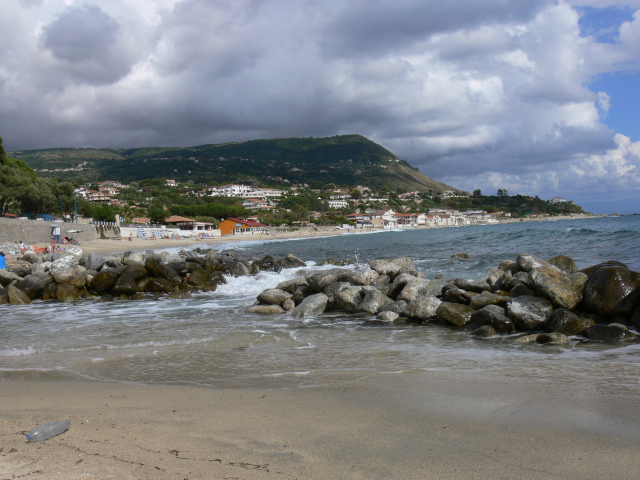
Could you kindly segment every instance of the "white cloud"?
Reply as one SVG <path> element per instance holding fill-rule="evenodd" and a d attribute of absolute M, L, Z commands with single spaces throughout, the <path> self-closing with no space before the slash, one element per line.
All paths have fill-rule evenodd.
<path fill-rule="evenodd" d="M 449 2 L 414 0 L 368 2 L 361 0 L 318 2 L 240 0 L 211 2 L 203 0 L 77 1 L 11 0 L 0 18 L 0 116 L 0 132 L 8 149 L 60 146 L 101 146 L 190 145 L 265 137 L 327 135 L 357 132 L 379 142 L 426 173 L 462 188 L 506 188 L 514 192 L 553 196 L 572 191 L 576 201 L 589 197 L 596 185 L 584 186 L 580 183 L 603 175 L 599 184 L 623 194 L 638 176 L 633 143 L 627 146 L 601 122 L 607 116 L 612 92 L 591 92 L 586 86 L 595 75 L 639 66 L 640 14 L 620 27 L 619 42 L 605 44 L 580 32 L 578 6 L 608 6 L 608 1 L 457 0 Z M 636 0 L 625 4 L 640 8 Z"/>

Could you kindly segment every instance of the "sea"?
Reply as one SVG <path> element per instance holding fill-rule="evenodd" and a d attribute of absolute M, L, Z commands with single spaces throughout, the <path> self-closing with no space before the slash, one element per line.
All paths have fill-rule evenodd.
<path fill-rule="evenodd" d="M 361 268 L 374 259 L 408 256 L 429 279 L 439 275 L 477 279 L 504 260 L 514 260 L 523 252 L 546 259 L 559 255 L 569 255 L 581 269 L 610 259 L 619 261 L 640 272 L 640 215 L 474 226 L 358 233 L 286 240 L 273 239 L 208 245 L 219 250 L 234 249 L 245 258 L 294 254 L 306 262 L 308 266 L 231 279 L 212 293 L 196 293 L 193 298 L 96 303 L 92 301 L 69 303 L 36 302 L 26 306 L 0 305 L 0 380 L 83 380 L 205 388 L 308 388 L 345 385 L 372 376 L 434 375 L 461 381 L 522 382 L 539 386 L 545 392 L 551 385 L 572 386 L 574 394 L 604 392 L 607 398 L 640 398 L 640 342 L 610 345 L 573 337 L 568 345 L 514 344 L 514 336 L 498 336 L 491 339 L 477 339 L 465 332 L 444 327 L 374 322 L 360 316 L 334 312 L 298 321 L 289 314 L 261 315 L 244 313 L 260 292 L 285 280 L 323 268 L 316 264 L 327 258 L 354 262 L 346 268 Z M 459 252 L 469 254 L 468 261 L 451 257 Z M 616 422 L 614 413 L 598 422 Z"/>

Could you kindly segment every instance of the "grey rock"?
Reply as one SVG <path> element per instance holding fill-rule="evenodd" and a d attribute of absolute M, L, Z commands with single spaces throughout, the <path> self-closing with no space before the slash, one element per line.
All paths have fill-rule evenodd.
<path fill-rule="evenodd" d="M 126 265 L 144 265 L 145 259 L 145 257 L 143 253 L 139 252 L 133 252 L 126 256 L 124 257 L 122 263 Z"/>
<path fill-rule="evenodd" d="M 131 270 L 127 269 L 118 277 L 111 289 L 111 293 L 115 296 L 123 295 L 130 296 L 138 292 L 138 286 L 136 281 Z"/>
<path fill-rule="evenodd" d="M 496 330 L 490 325 L 484 325 L 474 329 L 471 333 L 471 334 L 477 337 L 484 338 L 488 338 L 492 337 L 496 335 Z"/>
<path fill-rule="evenodd" d="M 102 255 L 92 252 L 85 258 L 85 266 L 87 270 L 94 270 L 99 271 L 105 263 L 105 259 Z"/>
<path fill-rule="evenodd" d="M 106 291 L 110 289 L 118 278 L 118 274 L 115 269 L 107 268 L 103 268 L 97 275 L 93 277 L 89 283 L 89 288 L 97 293 L 101 293 Z"/>
<path fill-rule="evenodd" d="M 516 262 L 521 271 L 528 272 L 538 267 L 545 266 L 552 266 L 551 264 L 533 255 L 529 254 L 522 254 L 517 257 Z"/>
<path fill-rule="evenodd" d="M 28 261 L 16 260 L 6 264 L 6 271 L 10 273 L 14 273 L 20 277 L 24 277 L 29 274 L 31 274 L 32 265 Z"/>
<path fill-rule="evenodd" d="M 534 293 L 525 285 L 521 283 L 512 288 L 509 292 L 509 295 L 512 297 L 531 296 L 534 296 Z"/>
<path fill-rule="evenodd" d="M 280 314 L 284 313 L 284 309 L 278 305 L 256 305 L 247 308 L 245 313 L 264 314 Z"/>
<path fill-rule="evenodd" d="M 510 300 L 507 305 L 507 315 L 513 322 L 517 330 L 522 331 L 531 331 L 542 328 L 547 317 L 552 311 L 553 307 L 550 301 L 539 297 L 531 296 L 520 296 Z"/>
<path fill-rule="evenodd" d="M 385 303 L 379 308 L 379 312 L 387 311 L 395 313 L 399 315 L 405 315 L 407 310 L 408 304 L 405 300 L 398 300 L 392 303 Z"/>
<path fill-rule="evenodd" d="M 377 314 L 376 318 L 383 321 L 388 322 L 393 322 L 397 320 L 400 316 L 399 314 L 391 311 L 382 311 Z"/>
<path fill-rule="evenodd" d="M 454 284 L 459 288 L 468 291 L 477 293 L 481 293 L 486 291 L 490 291 L 491 289 L 490 285 L 485 281 L 476 281 L 468 279 L 463 279 L 459 278 L 454 280 Z"/>
<path fill-rule="evenodd" d="M 282 306 L 285 300 L 290 299 L 293 295 L 285 291 L 275 288 L 271 288 L 273 289 L 268 289 L 262 292 L 258 295 L 257 299 L 261 304 L 272 305 L 277 305 Z"/>
<path fill-rule="evenodd" d="M 460 327 L 468 323 L 471 319 L 473 311 L 469 306 L 455 303 L 444 302 L 437 308 L 436 315 L 442 318 L 451 324 Z"/>
<path fill-rule="evenodd" d="M 4 287 L 8 286 L 10 283 L 19 281 L 24 277 L 22 277 L 15 273 L 7 270 L 5 269 L 0 269 L 0 284 Z"/>
<path fill-rule="evenodd" d="M 381 292 L 389 297 L 390 283 L 391 278 L 387 275 L 381 275 L 373 281 L 371 285 L 381 291 Z"/>
<path fill-rule="evenodd" d="M 472 313 L 470 321 L 478 326 L 489 325 L 497 332 L 509 334 L 515 332 L 515 327 L 513 323 L 506 315 L 505 309 L 497 305 L 488 305 Z"/>
<path fill-rule="evenodd" d="M 567 256 L 563 255 L 559 255 L 546 261 L 550 264 L 560 269 L 564 272 L 570 274 L 577 272 L 577 267 L 573 259 Z"/>
<path fill-rule="evenodd" d="M 209 279 L 209 275 L 205 269 L 199 266 L 194 268 L 189 277 L 189 282 L 197 286 L 202 287 L 207 283 Z"/>
<path fill-rule="evenodd" d="M 380 276 L 377 272 L 373 270 L 368 268 L 360 269 L 351 272 L 351 274 L 348 279 L 349 283 L 356 285 L 360 285 L 364 286 L 366 285 L 370 285 Z"/>
<path fill-rule="evenodd" d="M 508 271 L 512 274 L 514 274 L 521 270 L 520 269 L 520 268 L 516 262 L 509 260 L 505 260 L 500 263 L 498 267 L 499 269 L 504 271 Z"/>
<path fill-rule="evenodd" d="M 626 326 L 615 323 L 607 325 L 599 324 L 588 327 L 585 331 L 586 336 L 591 340 L 607 343 L 615 343 L 631 339 L 637 339 L 636 335 L 629 331 Z"/>
<path fill-rule="evenodd" d="M 86 270 L 85 267 L 79 265 L 78 259 L 75 256 L 69 255 L 56 260 L 52 264 L 49 270 L 52 276 L 57 283 L 61 284 L 69 282 L 70 277 L 77 275 L 84 274 Z"/>
<path fill-rule="evenodd" d="M 404 287 L 396 297 L 396 300 L 403 300 L 409 302 L 416 299 L 421 296 L 429 295 L 429 286 L 431 282 L 428 280 L 418 278 L 414 278 L 414 279 L 407 282 Z"/>
<path fill-rule="evenodd" d="M 408 283 L 414 280 L 419 280 L 415 276 L 408 273 L 403 273 L 395 276 L 395 277 L 392 283 L 390 283 L 389 288 L 387 294 L 389 297 L 396 298 Z"/>
<path fill-rule="evenodd" d="M 335 294 L 341 290 L 348 287 L 353 286 L 347 282 L 334 282 L 324 287 L 323 292 L 328 298 L 328 302 L 331 304 L 335 303 Z M 314 290 L 309 289 L 312 291 Z"/>
<path fill-rule="evenodd" d="M 31 301 L 26 293 L 12 285 L 10 285 L 7 289 L 8 300 L 11 305 L 21 305 L 30 304 Z"/>
<path fill-rule="evenodd" d="M 468 305 L 471 301 L 474 294 L 473 294 L 454 285 L 451 284 L 444 288 L 443 301 L 451 303 L 456 303 Z"/>
<path fill-rule="evenodd" d="M 458 254 L 454 254 L 449 258 L 453 258 L 466 260 L 470 259 L 470 256 L 466 253 L 456 253 Z"/>
<path fill-rule="evenodd" d="M 349 270 L 336 268 L 334 269 L 324 270 L 312 273 L 306 276 L 306 279 L 310 287 L 317 292 L 321 292 L 328 284 L 340 281 L 347 281 L 352 273 Z"/>
<path fill-rule="evenodd" d="M 383 294 L 378 290 L 370 286 L 364 286 L 363 289 L 364 293 L 364 297 L 357 307 L 357 311 L 363 311 L 373 315 L 377 313 L 382 305 L 390 303 L 393 303 L 393 300 Z"/>
<path fill-rule="evenodd" d="M 40 262 L 40 258 L 35 252 L 27 250 L 22 256 L 22 259 L 32 264 L 38 263 Z"/>
<path fill-rule="evenodd" d="M 415 272 L 415 267 L 411 258 L 407 257 L 400 257 L 402 258 L 388 259 L 380 259 L 371 261 L 369 267 L 381 275 L 389 275 L 392 279 L 400 269 L 405 268 Z"/>
<path fill-rule="evenodd" d="M 66 283 L 62 283 L 64 284 L 59 284 L 56 293 L 58 300 L 69 302 L 73 302 L 77 300 L 79 296 L 79 292 L 77 288 L 73 285 Z"/>
<path fill-rule="evenodd" d="M 288 311 L 293 311 L 296 307 L 296 305 L 294 301 L 290 298 L 286 300 L 285 300 L 281 306 L 282 306 L 283 310 Z"/>
<path fill-rule="evenodd" d="M 542 333 L 537 335 L 536 339 L 536 343 L 543 344 L 551 344 L 556 345 L 569 344 L 570 340 L 567 336 L 561 333 L 557 332 L 553 332 L 551 333 Z"/>
<path fill-rule="evenodd" d="M 295 277 L 295 278 L 279 283 L 276 288 L 283 290 L 289 293 L 293 294 L 300 285 L 308 286 L 308 283 L 306 279 L 302 277 Z"/>
<path fill-rule="evenodd" d="M 334 302 L 337 307 L 352 312 L 356 312 L 360 311 L 358 307 L 364 296 L 363 286 L 348 286 L 350 287 L 342 288 L 334 293 Z"/>
<path fill-rule="evenodd" d="M 499 295 L 487 292 L 474 296 L 469 304 L 469 305 L 473 310 L 477 310 L 482 308 L 488 305 L 505 305 L 511 299 L 505 295 Z"/>
<path fill-rule="evenodd" d="M 584 290 L 584 296 L 581 306 L 585 311 L 607 316 L 621 315 L 630 316 L 640 302 L 640 273 L 615 265 L 603 265 L 594 269 L 590 275 Z"/>
<path fill-rule="evenodd" d="M 435 317 L 437 309 L 441 305 L 442 301 L 433 295 L 419 298 L 408 303 L 406 309 L 406 315 L 412 318 L 423 320 L 427 320 Z"/>
<path fill-rule="evenodd" d="M 540 295 L 550 300 L 555 307 L 560 308 L 565 308 L 571 310 L 575 308 L 582 298 L 582 292 L 576 292 L 570 275 L 560 270 L 556 267 L 541 266 L 531 270 L 529 275 L 533 284 L 535 291 Z"/>
<path fill-rule="evenodd" d="M 311 295 L 305 298 L 293 311 L 292 316 L 297 319 L 313 317 L 323 313 L 328 303 L 328 297 L 322 293 L 316 293 L 318 294 Z"/>
<path fill-rule="evenodd" d="M 591 319 L 584 316 L 579 316 L 571 311 L 564 308 L 559 308 L 555 310 L 547 317 L 545 329 L 549 332 L 555 332 L 567 335 L 577 335 L 581 334 L 589 327 L 596 323 Z"/>

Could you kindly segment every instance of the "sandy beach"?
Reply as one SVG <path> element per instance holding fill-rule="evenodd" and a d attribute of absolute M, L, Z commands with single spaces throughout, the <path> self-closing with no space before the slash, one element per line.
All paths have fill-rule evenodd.
<path fill-rule="evenodd" d="M 451 386 L 449 380 L 433 378 L 413 389 L 407 379 L 379 376 L 329 388 L 291 389 L 202 389 L 86 382 L 3 382 L 0 401 L 4 409 L 0 426 L 0 478 L 92 479 L 255 479 L 272 478 L 295 479 L 496 479 L 545 479 L 636 478 L 638 439 L 580 431 L 557 422 L 543 416 L 537 422 L 503 407 L 497 412 L 471 415 L 458 403 L 475 395 L 475 384 Z M 26 443 L 24 435 L 36 424 L 71 417 L 71 430 L 46 442 Z M 533 398 L 535 387 L 513 386 L 514 405 Z M 456 390 L 449 406 L 437 401 Z M 511 387 L 497 386 L 496 397 Z M 485 385 L 483 390 L 490 391 L 495 385 Z"/>

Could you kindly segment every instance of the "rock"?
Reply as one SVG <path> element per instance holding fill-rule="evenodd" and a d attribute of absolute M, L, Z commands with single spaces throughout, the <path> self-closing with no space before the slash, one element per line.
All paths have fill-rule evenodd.
<path fill-rule="evenodd" d="M 520 271 L 520 268 L 516 262 L 509 260 L 504 260 L 499 264 L 498 268 L 506 272 L 508 271 L 512 274 L 514 274 Z"/>
<path fill-rule="evenodd" d="M 29 298 L 26 293 L 12 285 L 10 285 L 7 289 L 8 300 L 11 305 L 22 305 L 29 304 L 32 302 Z"/>
<path fill-rule="evenodd" d="M 126 265 L 144 265 L 145 259 L 145 257 L 143 253 L 139 252 L 131 252 L 127 255 L 123 256 L 123 261 L 122 263 Z"/>
<path fill-rule="evenodd" d="M 473 310 L 477 310 L 482 308 L 488 305 L 504 305 L 511 299 L 505 295 L 499 295 L 487 292 L 485 292 L 480 294 L 473 297 L 469 305 Z"/>
<path fill-rule="evenodd" d="M 453 325 L 460 327 L 464 325 L 470 321 L 473 311 L 469 306 L 455 303 L 444 302 L 437 308 L 436 315 L 442 318 Z"/>
<path fill-rule="evenodd" d="M 146 283 L 144 289 L 146 292 L 159 293 L 166 293 L 171 292 L 174 288 L 174 284 L 170 282 L 164 278 L 155 278 L 151 277 Z"/>
<path fill-rule="evenodd" d="M 321 266 L 330 265 L 339 266 L 342 264 L 341 263 L 335 259 L 331 258 L 327 258 L 327 259 L 322 260 L 316 265 Z"/>
<path fill-rule="evenodd" d="M 377 314 L 376 318 L 385 322 L 393 322 L 400 318 L 400 315 L 394 312 L 390 311 L 386 310 L 388 311 L 382 311 Z"/>
<path fill-rule="evenodd" d="M 588 327 L 585 331 L 586 336 L 591 340 L 607 343 L 615 343 L 629 339 L 636 338 L 636 336 L 629 331 L 626 326 L 615 323 L 607 325 L 599 324 Z"/>
<path fill-rule="evenodd" d="M 470 321 L 478 326 L 489 325 L 497 332 L 509 334 L 515 332 L 515 327 L 513 323 L 506 315 L 505 309 L 497 305 L 488 305 L 472 313 Z"/>
<path fill-rule="evenodd" d="M 106 291 L 110 289 L 118 278 L 118 274 L 116 270 L 111 268 L 102 269 L 97 275 L 93 277 L 89 283 L 89 288 L 97 293 L 101 293 Z"/>
<path fill-rule="evenodd" d="M 389 286 L 388 290 L 387 295 L 392 298 L 396 298 L 408 283 L 415 280 L 419 280 L 415 276 L 408 273 L 403 273 L 395 276 L 393 282 Z"/>
<path fill-rule="evenodd" d="M 334 269 L 324 270 L 312 273 L 305 277 L 309 286 L 317 292 L 321 292 L 328 284 L 340 281 L 347 281 L 351 274 L 350 270 L 336 268 Z"/>
<path fill-rule="evenodd" d="M 32 268 L 32 264 L 26 261 L 17 260 L 10 263 L 7 263 L 6 267 L 6 271 L 10 273 L 14 273 L 20 277 L 24 277 L 29 274 L 31 274 Z"/>
<path fill-rule="evenodd" d="M 138 292 L 138 286 L 136 281 L 133 275 L 131 270 L 127 269 L 118 277 L 111 289 L 111 293 L 115 296 L 125 295 L 130 296 Z"/>
<path fill-rule="evenodd" d="M 451 303 L 456 303 L 468 305 L 471 301 L 473 294 L 455 286 L 456 285 L 451 284 L 444 288 L 443 301 Z"/>
<path fill-rule="evenodd" d="M 520 270 L 525 272 L 529 272 L 535 268 L 543 266 L 550 266 L 554 268 L 550 263 L 544 261 L 533 255 L 527 254 L 522 254 L 517 257 L 516 262 Z"/>
<path fill-rule="evenodd" d="M 294 268 L 305 267 L 306 263 L 302 260 L 296 256 L 292 254 L 287 254 L 283 262 L 283 266 L 286 268 Z"/>
<path fill-rule="evenodd" d="M 356 312 L 360 311 L 358 307 L 364 296 L 363 287 L 359 286 L 349 286 L 339 290 L 334 293 L 334 302 L 337 307 L 351 312 Z"/>
<path fill-rule="evenodd" d="M 521 336 L 514 339 L 513 338 L 513 343 L 522 344 L 532 343 L 536 342 L 539 334 L 535 333 L 536 334 L 530 334 Z"/>
<path fill-rule="evenodd" d="M 276 288 L 287 292 L 291 294 L 295 293 L 298 287 L 303 285 L 308 287 L 308 283 L 306 279 L 302 277 L 295 277 L 295 278 L 279 283 Z"/>
<path fill-rule="evenodd" d="M 190 272 L 189 266 L 193 264 L 185 262 L 171 262 L 166 264 L 168 268 L 171 268 L 179 277 L 183 278 L 187 276 Z M 134 265 L 138 263 L 132 263 Z"/>
<path fill-rule="evenodd" d="M 520 296 L 510 300 L 507 305 L 507 315 L 513 322 L 517 330 L 522 331 L 532 331 L 542 327 L 547 317 L 553 309 L 551 302 L 542 298 L 531 296 Z"/>
<path fill-rule="evenodd" d="M 423 320 L 427 320 L 433 318 L 436 314 L 436 312 L 442 302 L 441 300 L 434 296 L 427 296 L 419 298 L 408 303 L 406 309 L 406 315 L 412 318 Z"/>
<path fill-rule="evenodd" d="M 471 292 L 480 293 L 487 291 L 491 291 L 491 287 L 489 285 L 486 281 L 476 281 L 468 279 L 463 279 L 459 278 L 454 280 L 454 285 L 461 289 Z"/>
<path fill-rule="evenodd" d="M 97 253 L 91 252 L 85 259 L 85 266 L 87 270 L 94 270 L 99 271 L 105 263 L 105 258 Z"/>
<path fill-rule="evenodd" d="M 272 255 L 267 255 L 257 262 L 261 272 L 262 271 L 271 271 L 279 273 L 282 270 L 283 266 L 282 264 L 283 260 Z"/>
<path fill-rule="evenodd" d="M 297 306 L 307 297 L 315 293 L 317 293 L 307 285 L 300 285 L 292 295 L 292 299 Z"/>
<path fill-rule="evenodd" d="M 28 296 L 30 300 L 40 297 L 46 285 L 44 281 L 37 276 L 31 274 L 26 276 L 15 284 L 15 287 L 21 290 Z"/>
<path fill-rule="evenodd" d="M 291 298 L 293 295 L 283 290 L 275 288 L 271 288 L 273 289 L 268 289 L 262 292 L 258 295 L 257 299 L 261 304 L 272 305 L 277 305 L 282 306 L 284 301 Z"/>
<path fill-rule="evenodd" d="M 400 257 L 402 258 L 372 260 L 369 265 L 371 269 L 375 270 L 379 275 L 389 275 L 392 279 L 400 269 L 405 268 L 415 272 L 415 267 L 411 258 L 407 257 Z"/>
<path fill-rule="evenodd" d="M 568 337 L 561 333 L 555 332 L 553 333 L 544 333 L 538 334 L 535 341 L 540 344 L 551 344 L 558 345 L 571 343 Z"/>
<path fill-rule="evenodd" d="M 492 291 L 495 285 L 503 278 L 505 272 L 497 267 L 493 267 L 482 277 L 481 281 L 487 283 L 490 287 Z"/>
<path fill-rule="evenodd" d="M 296 307 L 296 305 L 294 301 L 290 298 L 286 300 L 285 300 L 281 306 L 282 306 L 283 310 L 288 311 L 293 311 Z"/>
<path fill-rule="evenodd" d="M 351 274 L 348 279 L 349 283 L 356 285 L 360 285 L 364 286 L 366 285 L 370 285 L 380 276 L 377 272 L 373 270 L 368 268 L 360 269 L 351 272 Z"/>
<path fill-rule="evenodd" d="M 204 286 L 209 280 L 209 275 L 205 269 L 199 266 L 194 268 L 190 275 L 189 282 L 200 287 Z"/>
<path fill-rule="evenodd" d="M 17 274 L 9 271 L 5 269 L 0 269 L 0 284 L 4 287 L 8 286 L 11 282 L 18 282 L 24 278 Z"/>
<path fill-rule="evenodd" d="M 390 284 L 390 277 L 387 275 L 379 275 L 370 285 L 381 291 L 385 295 L 389 296 Z"/>
<path fill-rule="evenodd" d="M 382 305 L 379 309 L 379 313 L 385 311 L 396 313 L 399 315 L 405 315 L 407 309 L 408 303 L 403 300 L 398 300 L 391 303 L 386 303 Z"/>
<path fill-rule="evenodd" d="M 484 325 L 480 327 L 475 329 L 471 332 L 471 334 L 477 337 L 483 338 L 487 338 L 492 337 L 496 335 L 496 330 L 490 325 Z"/>
<path fill-rule="evenodd" d="M 246 313 L 261 314 L 280 314 L 285 313 L 281 306 L 277 305 L 256 305 L 250 307 L 245 310 Z"/>
<path fill-rule="evenodd" d="M 546 326 L 545 328 L 547 332 L 555 332 L 567 335 L 577 335 L 582 334 L 589 326 L 596 324 L 593 320 L 587 317 L 580 316 L 564 308 L 560 308 L 553 311 L 546 319 Z"/>
<path fill-rule="evenodd" d="M 58 286 L 56 293 L 58 300 L 70 302 L 76 301 L 79 296 L 79 292 L 77 288 L 73 285 L 67 283 L 63 283 Z"/>
<path fill-rule="evenodd" d="M 418 297 L 428 295 L 429 290 L 429 286 L 431 282 L 428 280 L 418 278 L 414 278 L 406 283 L 404 287 L 396 297 L 396 300 L 403 300 L 409 302 L 418 298 Z"/>
<path fill-rule="evenodd" d="M 584 296 L 581 306 L 585 311 L 607 316 L 621 315 L 630 316 L 640 302 L 640 273 L 633 271 L 621 266 L 606 264 L 593 269 L 584 289 Z"/>
<path fill-rule="evenodd" d="M 293 311 L 292 316 L 297 319 L 307 318 L 316 316 L 324 312 L 328 302 L 328 297 L 322 293 L 316 293 L 318 294 L 311 295 L 305 298 Z"/>
<path fill-rule="evenodd" d="M 559 255 L 546 261 L 550 264 L 558 268 L 564 272 L 570 274 L 572 274 L 578 271 L 575 263 L 572 258 L 564 255 Z"/>
<path fill-rule="evenodd" d="M 172 268 L 165 264 L 157 257 L 148 257 L 145 262 L 145 267 L 152 275 L 156 277 L 165 279 L 174 286 L 182 283 L 183 278 L 178 275 Z"/>
<path fill-rule="evenodd" d="M 377 313 L 382 305 L 389 303 L 393 303 L 393 300 L 383 294 L 378 290 L 370 286 L 366 286 L 362 288 L 364 292 L 364 297 L 357 307 L 358 311 L 363 311 L 369 313 L 373 315 Z"/>
<path fill-rule="evenodd" d="M 167 299 L 189 299 L 193 298 L 191 294 L 187 292 L 182 292 L 172 291 L 167 294 Z M 122 297 L 122 300 L 128 300 L 128 299 L 125 295 L 123 299 Z"/>
<path fill-rule="evenodd" d="M 135 280 L 138 281 L 146 277 L 147 277 L 148 273 L 147 269 L 142 265 L 140 264 L 130 264 L 127 268 L 127 269 L 132 275 Z"/>
<path fill-rule="evenodd" d="M 22 256 L 22 259 L 32 264 L 39 263 L 40 259 L 35 252 L 27 250 Z"/>
<path fill-rule="evenodd" d="M 43 300 L 48 301 L 48 300 L 57 299 L 57 294 L 58 284 L 54 282 L 47 284 L 44 289 L 42 295 Z"/>
<path fill-rule="evenodd" d="M 535 290 L 538 294 L 550 300 L 555 307 L 573 310 L 582 299 L 582 292 L 577 292 L 574 288 L 572 281 L 571 276 L 555 267 L 540 266 L 531 270 L 529 275 Z"/>
<path fill-rule="evenodd" d="M 510 297 L 530 296 L 534 296 L 534 293 L 525 285 L 521 283 L 512 288 L 509 292 Z"/>
<path fill-rule="evenodd" d="M 335 294 L 341 290 L 353 286 L 347 282 L 335 282 L 328 285 L 324 288 L 322 293 L 327 294 L 329 304 L 335 303 Z M 314 290 L 308 289 L 312 292 Z M 307 296 L 309 295 L 304 295 Z"/>
<path fill-rule="evenodd" d="M 465 260 L 470 259 L 470 256 L 466 253 L 456 253 L 458 254 L 454 254 L 449 258 L 463 259 Z"/>
<path fill-rule="evenodd" d="M 69 277 L 77 275 L 84 274 L 86 271 L 85 267 L 80 266 L 76 257 L 72 255 L 68 255 L 54 261 L 49 270 L 53 278 L 58 284 L 69 283 Z"/>

